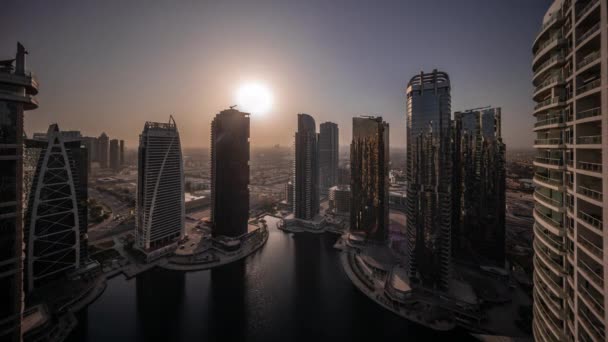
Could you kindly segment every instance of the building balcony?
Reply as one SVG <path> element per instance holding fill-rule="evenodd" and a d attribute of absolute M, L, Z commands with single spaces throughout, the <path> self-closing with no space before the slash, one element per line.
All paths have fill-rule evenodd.
<path fill-rule="evenodd" d="M 583 300 L 586 306 L 591 309 L 592 312 L 596 315 L 596 319 L 603 321 L 604 311 L 603 298 L 597 298 L 593 295 L 589 289 L 579 283 L 578 290 L 582 295 L 580 296 Z"/>
<path fill-rule="evenodd" d="M 586 238 L 581 234 L 579 232 L 577 241 L 581 247 L 587 251 L 590 256 L 594 255 L 595 256 L 601 260 L 602 260 L 603 256 L 603 251 L 602 247 L 599 247 Z"/>
<path fill-rule="evenodd" d="M 537 148 L 565 148 L 565 144 L 561 138 L 546 138 L 542 139 L 535 139 L 534 143 L 534 147 Z"/>
<path fill-rule="evenodd" d="M 561 255 L 565 254 L 565 249 L 563 243 L 554 240 L 554 235 L 543 230 L 541 226 L 535 224 L 534 227 L 535 234 L 535 238 L 538 237 L 541 242 L 549 248 L 555 253 Z"/>
<path fill-rule="evenodd" d="M 593 322 L 598 320 L 591 319 L 588 313 L 587 314 L 588 309 L 579 308 L 579 321 L 583 327 L 586 332 L 591 335 L 594 341 L 605 341 L 605 329 L 602 323 L 600 323 L 604 320 L 600 320 L 600 322 Z"/>
<path fill-rule="evenodd" d="M 564 54 L 560 53 L 559 53 L 551 57 L 550 58 L 534 69 L 534 80 L 532 81 L 536 82 L 541 78 L 540 76 L 544 75 L 547 71 L 564 63 L 565 62 L 565 58 Z"/>
<path fill-rule="evenodd" d="M 534 108 L 534 112 L 535 114 L 542 111 L 550 109 L 556 107 L 565 105 L 565 101 L 562 98 L 558 97 L 552 97 L 536 104 Z"/>
<path fill-rule="evenodd" d="M 554 299 L 549 295 L 550 291 L 549 291 L 547 286 L 541 281 L 539 281 L 537 277 L 533 277 L 533 285 L 535 290 L 537 294 L 542 300 L 548 308 L 553 318 L 561 319 L 563 316 L 563 310 L 561 307 L 561 303 L 559 303 L 563 298 Z"/>
<path fill-rule="evenodd" d="M 584 33 L 578 37 L 576 41 L 578 45 L 579 44 L 580 44 L 587 39 L 593 35 L 594 33 L 599 32 L 600 24 L 600 22 L 599 22 L 595 24 Z"/>
<path fill-rule="evenodd" d="M 578 169 L 591 172 L 600 173 L 601 175 L 602 169 L 602 164 L 600 163 L 596 163 L 579 161 L 577 163 L 577 169 Z"/>
<path fill-rule="evenodd" d="M 593 63 L 594 62 L 599 61 L 601 56 L 601 52 L 600 51 L 596 51 L 591 53 L 590 53 L 580 60 L 577 65 L 577 71 L 579 71 L 585 67 Z"/>
<path fill-rule="evenodd" d="M 547 54 L 548 52 L 562 44 L 566 43 L 566 41 L 561 33 L 557 33 L 550 37 L 545 41 L 539 44 L 538 48 L 534 54 L 533 63 L 534 64 L 543 56 Z"/>
<path fill-rule="evenodd" d="M 557 116 L 553 116 L 539 120 L 534 124 L 534 129 L 535 131 L 545 129 L 554 128 L 565 127 L 564 119 L 564 116 L 560 115 L 555 115 Z"/>
<path fill-rule="evenodd" d="M 563 160 L 562 158 L 557 158 L 539 157 L 535 157 L 534 164 L 536 166 L 553 169 L 562 170 L 564 169 L 564 165 Z"/>
<path fill-rule="evenodd" d="M 540 305 L 535 304 L 533 309 L 534 313 L 535 320 L 538 320 L 540 317 L 540 322 L 538 324 L 534 324 L 534 326 L 538 327 L 540 333 L 541 331 L 541 337 L 546 341 L 560 341 L 562 336 L 561 329 L 558 327 L 546 316 L 548 314 L 543 310 L 539 309 Z"/>
<path fill-rule="evenodd" d="M 563 298 L 565 295 L 564 289 L 561 283 L 563 278 L 564 277 L 560 277 L 560 283 L 557 283 L 552 277 L 543 262 L 539 258 L 535 256 L 533 259 L 534 271 L 535 276 L 538 276 L 543 283 L 546 284 L 550 291 L 555 295 L 561 298 Z"/>
<path fill-rule="evenodd" d="M 588 118 L 592 117 L 596 117 L 601 118 L 601 107 L 596 107 L 591 109 L 590 109 L 579 112 L 576 115 L 576 119 L 579 120 Z"/>
<path fill-rule="evenodd" d="M 584 16 L 585 16 L 592 11 L 590 10 L 595 7 L 601 1 L 597 0 L 590 0 L 588 4 L 584 7 L 577 11 L 576 15 L 576 19 L 578 23 Z"/>
<path fill-rule="evenodd" d="M 577 144 L 582 145 L 600 145 L 602 142 L 602 136 L 600 135 L 591 135 L 589 136 L 581 136 L 577 137 Z"/>
<path fill-rule="evenodd" d="M 550 269 L 554 276 L 561 277 L 565 274 L 565 270 L 559 261 L 553 259 L 547 250 L 536 241 L 534 241 L 533 244 L 535 255 L 539 256 L 542 263 L 543 264 Z"/>
<path fill-rule="evenodd" d="M 33 95 L 27 94 L 18 94 L 13 92 L 9 92 L 0 90 L 0 101 L 16 102 L 23 103 L 23 110 L 33 110 L 39 107 L 38 102 Z"/>
<path fill-rule="evenodd" d="M 579 185 L 577 191 L 577 193 L 587 197 L 598 202 L 602 202 L 603 198 L 603 193 L 600 191 L 596 190 L 583 186 Z"/>
<path fill-rule="evenodd" d="M 601 268 L 594 269 L 590 265 L 579 258 L 578 267 L 579 271 L 585 276 L 591 284 L 595 285 L 598 291 L 603 291 L 603 283 L 604 285 L 603 274 Z"/>
<path fill-rule="evenodd" d="M 597 215 L 593 215 L 584 211 L 580 210 L 579 210 L 577 214 L 577 217 L 583 222 L 596 229 L 601 231 L 603 230 L 603 226 L 602 217 Z"/>
<path fill-rule="evenodd" d="M 539 202 L 546 207 L 556 212 L 564 212 L 565 210 L 563 206 L 563 202 L 561 200 L 557 200 L 550 197 L 542 193 L 538 190 L 536 190 L 533 195 L 533 198 L 538 202 Z"/>
<path fill-rule="evenodd" d="M 542 25 L 536 37 L 535 41 L 533 45 L 533 50 L 534 48 L 538 42 L 540 37 L 542 37 L 545 32 L 559 22 L 560 22 L 565 18 L 560 13 L 556 13 L 553 17 L 546 22 L 542 24 Z"/>
<path fill-rule="evenodd" d="M 0 84 L 6 84 L 11 85 L 22 86 L 26 88 L 26 93 L 32 95 L 37 95 L 39 88 L 38 80 L 34 74 L 28 71 L 21 75 L 10 72 L 0 72 Z"/>
<path fill-rule="evenodd" d="M 577 95 L 581 95 L 585 93 L 593 90 L 600 87 L 601 83 L 601 79 L 598 78 L 598 79 L 592 81 L 577 88 L 576 93 L 577 91 Z"/>
<path fill-rule="evenodd" d="M 555 235 L 561 236 L 565 233 L 563 232 L 564 228 L 562 223 L 544 214 L 539 210 L 535 208 L 533 212 L 533 215 L 537 223 L 539 223 L 546 229 L 550 230 Z"/>
<path fill-rule="evenodd" d="M 533 96 L 536 97 L 537 95 L 545 90 L 549 89 L 556 86 L 564 83 L 565 81 L 563 77 L 559 76 L 553 76 L 544 81 L 536 87 Z"/>
<path fill-rule="evenodd" d="M 563 180 L 561 179 L 556 179 L 547 177 L 540 174 L 536 173 L 533 178 L 533 182 L 539 185 L 556 190 L 564 189 L 563 188 Z"/>

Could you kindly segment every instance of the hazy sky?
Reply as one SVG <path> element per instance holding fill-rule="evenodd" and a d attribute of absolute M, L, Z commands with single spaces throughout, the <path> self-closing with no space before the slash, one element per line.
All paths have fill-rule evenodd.
<path fill-rule="evenodd" d="M 333 121 L 339 124 L 341 145 L 350 143 L 352 117 L 364 114 L 382 115 L 390 124 L 391 146 L 405 146 L 405 86 L 416 73 L 437 68 L 449 73 L 452 83 L 452 111 L 492 104 L 503 108 L 503 132 L 508 148 L 532 147 L 531 46 L 550 0 L 461 0 L 339 1 L 335 0 L 277 1 L 50 1 L 4 0 L 0 14 L 0 59 L 14 56 L 17 41 L 21 41 L 30 52 L 28 65 L 37 75 L 41 85 L 38 97 L 40 108 L 26 114 L 26 132 L 45 131 L 50 123 L 57 122 L 61 129 L 79 129 L 86 135 L 99 135 L 103 130 L 111 137 L 126 139 L 128 147 L 135 147 L 145 121 L 166 121 L 170 113 L 174 115 L 185 147 L 208 146 L 211 119 L 216 113 L 234 103 L 234 91 L 245 81 L 265 82 L 274 92 L 275 104 L 270 114 L 252 117 L 251 140 L 253 145 L 291 144 L 298 111 L 312 114 L 317 123 Z"/>

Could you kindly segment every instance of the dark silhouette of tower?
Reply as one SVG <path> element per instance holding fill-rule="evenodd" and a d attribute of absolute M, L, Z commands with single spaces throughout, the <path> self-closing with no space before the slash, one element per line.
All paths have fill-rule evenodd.
<path fill-rule="evenodd" d="M 294 191 L 295 195 L 294 206 L 294 216 L 299 219 L 310 220 L 319 213 L 319 163 L 318 136 L 316 132 L 316 125 L 314 119 L 309 114 L 298 114 L 298 130 L 295 135 L 295 146 Z"/>

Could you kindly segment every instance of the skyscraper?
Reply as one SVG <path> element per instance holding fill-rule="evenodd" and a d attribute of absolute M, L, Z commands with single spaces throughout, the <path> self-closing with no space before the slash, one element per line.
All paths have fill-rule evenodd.
<path fill-rule="evenodd" d="M 15 59 L 0 61 L 0 156 L 0 223 L 0 264 L 3 268 L 0 272 L 0 341 L 21 341 L 21 314 L 23 306 L 22 281 L 23 204 L 23 140 L 24 132 L 23 127 L 24 111 L 36 109 L 39 105 L 34 97 L 38 92 L 38 83 L 35 77 L 27 70 L 25 57 L 27 53 L 24 47 L 18 43 Z"/>
<path fill-rule="evenodd" d="M 98 150 L 97 155 L 100 166 L 103 169 L 108 168 L 109 164 L 109 138 L 104 131 L 99 137 L 97 141 Z"/>
<path fill-rule="evenodd" d="M 119 157 L 119 164 L 121 167 L 124 166 L 124 157 L 125 147 L 124 140 L 120 140 L 119 146 L 120 144 Z"/>
<path fill-rule="evenodd" d="M 25 234 L 25 285 L 28 292 L 48 284 L 53 280 L 63 277 L 68 273 L 75 270 L 85 263 L 87 258 L 87 181 L 88 155 L 86 147 L 81 142 L 80 134 L 69 134 L 73 132 L 60 132 L 58 124 L 51 124 L 47 133 L 34 135 L 35 139 L 27 141 L 28 149 L 39 149 L 35 172 L 31 184 L 26 215 Z"/>
<path fill-rule="evenodd" d="M 247 233 L 248 229 L 249 209 L 249 168 L 250 148 L 249 144 L 250 128 L 250 115 L 231 108 L 220 112 L 213 120 L 211 126 L 211 210 L 212 232 L 213 236 L 222 236 L 237 237 Z"/>
<path fill-rule="evenodd" d="M 367 240 L 371 242 L 386 243 L 388 238 L 389 216 L 389 125 L 380 117 L 354 117 L 353 122 L 353 128 L 350 159 L 351 171 L 351 180 L 350 184 L 351 196 L 350 222 L 352 231 L 365 233 Z"/>
<path fill-rule="evenodd" d="M 452 249 L 454 257 L 481 264 L 505 268 L 505 184 L 506 180 L 505 163 L 505 147 L 501 135 L 501 108 L 491 108 L 487 107 L 454 113 L 453 134 L 453 148 L 452 221 Z"/>
<path fill-rule="evenodd" d="M 450 240 L 451 212 L 452 155 L 451 150 L 451 109 L 450 80 L 446 73 L 435 70 L 431 73 L 421 73 L 415 76 L 409 81 L 406 92 L 407 100 L 407 130 L 406 134 L 407 146 L 407 225 L 409 260 L 408 258 L 408 270 L 410 279 L 428 288 L 446 291 L 449 285 L 451 254 Z"/>
<path fill-rule="evenodd" d="M 607 24 L 608 0 L 571 1 L 559 0 L 553 3 L 546 13 L 532 47 L 533 90 L 535 124 L 533 129 L 536 134 L 534 145 L 536 149 L 534 184 L 534 288 L 533 333 L 537 341 L 563 340 L 582 341 L 605 341 L 608 318 L 608 252 L 608 230 L 604 220 L 608 213 L 608 206 L 603 199 L 603 193 L 608 193 L 607 120 L 608 75 L 606 71 L 608 56 L 606 45 L 608 39 Z"/>
<path fill-rule="evenodd" d="M 319 157 L 320 179 L 320 192 L 323 194 L 327 194 L 329 188 L 337 184 L 338 161 L 339 155 L 339 133 L 337 124 L 330 122 L 325 122 L 320 125 L 319 144 Z"/>
<path fill-rule="evenodd" d="M 316 132 L 316 125 L 314 119 L 309 114 L 298 114 L 298 130 L 295 135 L 295 156 L 294 179 L 294 191 L 295 195 L 294 204 L 294 215 L 296 219 L 311 220 L 319 213 L 319 179 L 318 136 Z"/>
<path fill-rule="evenodd" d="M 120 166 L 120 154 L 119 143 L 118 139 L 112 139 L 111 141 L 110 139 L 109 152 L 109 162 L 110 168 L 114 170 L 115 171 L 119 170 Z"/>
<path fill-rule="evenodd" d="M 171 115 L 168 123 L 146 122 L 140 138 L 138 154 L 137 214 L 136 231 L 136 239 L 137 247 L 146 253 L 149 259 L 154 259 L 169 251 L 174 247 L 177 240 L 184 237 L 185 233 L 184 175 L 182 154 L 179 133 L 175 121 Z"/>

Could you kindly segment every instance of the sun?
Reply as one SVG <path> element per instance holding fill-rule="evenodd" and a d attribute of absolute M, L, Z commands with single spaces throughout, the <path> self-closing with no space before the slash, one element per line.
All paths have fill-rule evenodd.
<path fill-rule="evenodd" d="M 253 114 L 262 115 L 267 113 L 272 109 L 273 99 L 272 93 L 268 87 L 261 83 L 245 83 L 238 88 L 236 94 L 236 102 L 240 110 Z"/>

